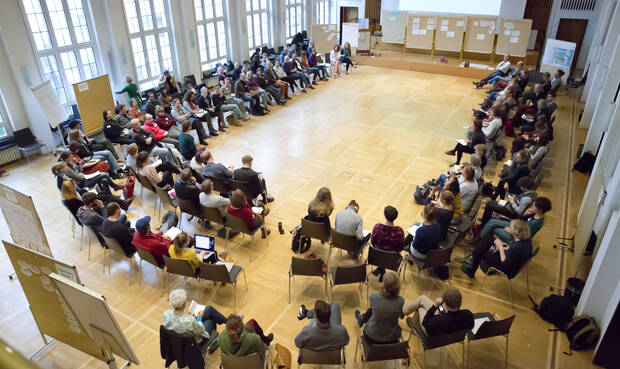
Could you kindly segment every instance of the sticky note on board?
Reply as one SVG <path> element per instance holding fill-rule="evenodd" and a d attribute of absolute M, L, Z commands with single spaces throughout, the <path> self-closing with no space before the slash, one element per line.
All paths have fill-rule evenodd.
<path fill-rule="evenodd" d="M 510 43 L 518 43 L 519 39 L 518 37 L 511 37 L 510 39 Z"/>
<path fill-rule="evenodd" d="M 417 30 L 419 29 L 419 24 L 415 23 L 412 24 L 412 29 Z"/>
<path fill-rule="evenodd" d="M 336 30 L 336 25 L 329 25 L 329 30 Z"/>
<path fill-rule="evenodd" d="M 440 29 L 442 31 L 448 31 L 448 26 L 441 26 Z"/>
<path fill-rule="evenodd" d="M 433 18 L 429 18 L 428 20 L 427 18 L 427 24 L 434 24 L 434 20 Z"/>
<path fill-rule="evenodd" d="M 458 27 L 464 27 L 465 22 L 461 20 L 459 21 L 457 21 L 456 24 Z"/>
<path fill-rule="evenodd" d="M 454 38 L 454 36 L 455 36 L 453 31 L 448 31 L 446 34 L 446 36 L 450 38 Z"/>
<path fill-rule="evenodd" d="M 477 40 L 483 40 L 485 39 L 485 35 L 483 34 L 477 34 L 476 37 Z"/>
<path fill-rule="evenodd" d="M 505 30 L 504 33 L 504 35 L 509 36 L 510 36 L 511 32 L 510 30 Z"/>
<path fill-rule="evenodd" d="M 480 27 L 487 27 L 487 21 L 480 21 Z"/>
<path fill-rule="evenodd" d="M 488 22 L 488 24 L 489 28 L 494 29 L 495 29 L 495 22 L 492 21 Z"/>
<path fill-rule="evenodd" d="M 505 22 L 504 25 L 504 29 L 510 30 L 514 29 L 514 23 L 510 22 Z"/>
<path fill-rule="evenodd" d="M 518 30 L 513 30 L 511 33 L 512 36 L 520 36 L 520 31 Z"/>
<path fill-rule="evenodd" d="M 426 29 L 429 30 L 433 30 L 434 28 L 435 27 L 431 24 L 432 25 L 427 25 Z"/>
<path fill-rule="evenodd" d="M 424 30 L 419 30 L 419 34 L 422 35 L 426 35 L 426 30 L 422 29 Z"/>
<path fill-rule="evenodd" d="M 395 21 L 396 20 L 396 16 L 390 16 L 389 19 L 391 21 Z"/>
<path fill-rule="evenodd" d="M 413 18 L 413 19 L 412 23 L 416 24 L 414 23 L 420 23 L 420 18 Z"/>
<path fill-rule="evenodd" d="M 416 35 L 419 34 L 419 30 L 415 29 L 412 29 L 412 35 Z"/>
<path fill-rule="evenodd" d="M 449 24 L 449 20 L 442 20 L 441 23 L 441 25 L 446 26 Z"/>
<path fill-rule="evenodd" d="M 477 26 L 475 27 L 479 26 L 479 22 L 478 21 L 474 21 L 473 24 L 473 26 Z"/>

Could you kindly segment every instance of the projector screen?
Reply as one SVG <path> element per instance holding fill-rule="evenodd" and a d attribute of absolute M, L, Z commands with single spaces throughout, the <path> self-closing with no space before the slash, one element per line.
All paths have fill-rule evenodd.
<path fill-rule="evenodd" d="M 489 15 L 496 16 L 500 14 L 501 0 L 477 0 L 473 1 L 455 0 L 399 0 L 399 5 L 398 10 L 416 12 L 466 14 L 477 15 Z"/>

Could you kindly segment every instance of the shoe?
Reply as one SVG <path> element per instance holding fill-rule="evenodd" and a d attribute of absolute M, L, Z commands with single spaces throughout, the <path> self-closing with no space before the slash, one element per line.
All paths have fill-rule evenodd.
<path fill-rule="evenodd" d="M 245 121 L 249 120 L 251 119 L 251 115 L 245 115 L 242 119 Z"/>
<path fill-rule="evenodd" d="M 380 272 L 378 268 L 374 270 L 371 272 L 374 276 L 379 276 Z"/>
<path fill-rule="evenodd" d="M 211 133 L 210 131 L 210 136 L 219 136 L 218 132 L 214 131 L 212 131 Z"/>
<path fill-rule="evenodd" d="M 384 272 L 380 274 L 379 277 L 378 282 L 381 283 L 383 282 L 383 278 L 385 274 L 385 272 Z"/>
<path fill-rule="evenodd" d="M 124 200 L 122 200 L 119 202 L 119 206 L 125 211 L 127 211 L 129 208 L 131 204 L 134 199 L 134 197 L 133 196 L 128 199 Z"/>
<path fill-rule="evenodd" d="M 218 132 L 226 132 L 226 127 L 221 127 L 217 129 L 220 131 Z"/>
<path fill-rule="evenodd" d="M 298 320 L 302 320 L 307 317 L 307 311 L 308 311 L 305 305 L 303 303 L 299 308 L 299 312 L 297 316 Z"/>
<path fill-rule="evenodd" d="M 264 208 L 262 213 L 263 217 L 267 216 L 270 212 L 270 209 L 268 208 Z"/>
<path fill-rule="evenodd" d="M 269 196 L 269 194 L 266 198 L 266 202 L 269 203 L 270 203 L 274 201 L 274 197 L 273 196 Z"/>
<path fill-rule="evenodd" d="M 268 345 L 273 341 L 274 337 L 273 333 L 270 333 L 267 337 L 266 336 L 267 340 L 266 344 Z"/>
<path fill-rule="evenodd" d="M 450 163 L 449 166 L 452 167 L 456 165 L 459 165 L 459 163 L 455 162 L 454 163 Z"/>
<path fill-rule="evenodd" d="M 462 264 L 461 269 L 470 279 L 475 279 L 475 271 L 471 270 L 472 269 L 464 265 L 463 266 Z"/>
<path fill-rule="evenodd" d="M 235 122 L 230 123 L 235 126 L 243 126 L 240 122 L 237 121 Z"/>
<path fill-rule="evenodd" d="M 213 354 L 219 347 L 219 343 L 217 339 L 215 340 L 214 340 L 210 346 L 209 345 L 208 352 L 209 354 Z"/>
<path fill-rule="evenodd" d="M 200 141 L 199 144 L 204 146 L 208 146 L 208 143 L 207 142 L 203 140 L 204 141 Z"/>
<path fill-rule="evenodd" d="M 454 156 L 455 154 L 455 150 L 447 150 L 449 151 L 445 151 L 446 156 L 447 155 Z"/>
<path fill-rule="evenodd" d="M 291 100 L 293 99 L 289 96 L 284 97 L 289 100 Z"/>
<path fill-rule="evenodd" d="M 301 90 L 301 92 L 305 93 L 309 92 L 305 89 Z"/>
<path fill-rule="evenodd" d="M 122 185 L 120 185 L 112 181 L 111 182 L 113 185 L 113 189 L 116 191 L 123 189 L 124 189 L 124 184 Z"/>
<path fill-rule="evenodd" d="M 311 89 L 316 89 L 311 85 L 308 87 Z"/>
<path fill-rule="evenodd" d="M 272 232 L 268 229 L 265 229 L 265 231 L 262 235 L 261 237 L 264 239 Z"/>
<path fill-rule="evenodd" d="M 411 265 L 414 265 L 414 260 L 412 256 L 408 254 L 404 256 L 406 257 L 405 258 L 407 262 Z"/>
<path fill-rule="evenodd" d="M 358 326 L 361 328 L 363 325 L 363 323 L 360 311 L 358 310 L 356 310 L 355 313 L 355 317 L 357 321 Z"/>

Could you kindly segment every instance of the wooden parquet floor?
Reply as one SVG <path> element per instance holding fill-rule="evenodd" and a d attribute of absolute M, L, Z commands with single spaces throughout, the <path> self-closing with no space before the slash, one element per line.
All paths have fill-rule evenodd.
<path fill-rule="evenodd" d="M 366 229 L 383 220 L 382 208 L 390 203 L 400 211 L 396 224 L 405 228 L 418 220 L 421 208 L 411 199 L 415 186 L 437 176 L 448 168 L 451 158 L 442 153 L 464 136 L 463 126 L 471 122 L 471 111 L 484 97 L 483 91 L 472 88 L 471 81 L 463 78 L 370 67 L 358 67 L 353 74 L 319 85 L 315 91 L 295 97 L 286 107 L 275 107 L 268 116 L 254 119 L 208 142 L 216 161 L 239 166 L 243 154 L 254 156 L 255 168 L 265 174 L 270 192 L 276 197 L 266 223 L 273 232 L 266 240 L 256 239 L 253 262 L 249 263 L 250 241 L 239 236 L 229 242 L 217 237 L 216 248 L 231 250 L 234 261 L 245 268 L 249 289 L 241 282 L 237 289 L 237 310 L 247 318 L 254 318 L 296 357 L 293 339 L 305 323 L 296 319 L 298 304 L 312 305 L 314 300 L 324 296 L 322 280 L 297 277 L 293 283 L 291 304 L 287 303 L 287 274 L 292 253 L 290 229 L 306 214 L 308 204 L 320 186 L 331 188 L 337 210 L 343 209 L 350 199 L 357 199 Z M 60 197 L 49 169 L 56 158 L 47 155 L 36 158 L 30 166 L 24 162 L 7 167 L 12 174 L 1 181 L 33 197 L 56 258 L 76 265 L 84 284 L 106 296 L 118 321 L 141 361 L 140 368 L 161 368 L 158 331 L 163 311 L 168 308 L 167 297 L 161 295 L 159 276 L 150 265 L 144 264 L 141 272 L 130 274 L 128 262 L 118 259 L 113 260 L 111 275 L 102 274 L 102 250 L 93 244 L 91 261 L 87 257 L 87 249 L 80 250 L 79 232 L 72 239 L 69 213 L 60 205 Z M 452 284 L 463 292 L 463 306 L 475 312 L 487 311 L 498 313 L 501 317 L 516 316 L 510 336 L 508 368 L 591 368 L 588 352 L 567 358 L 557 353 L 567 349 L 566 338 L 558 336 L 557 346 L 549 327 L 530 308 L 523 274 L 513 280 L 514 308 L 510 304 L 507 281 L 488 277 L 483 286 L 480 271 L 475 280 L 466 279 L 454 262 Z M 538 300 L 549 294 L 549 285 L 560 282 L 561 252 L 551 247 L 561 229 L 566 210 L 564 203 L 571 189 L 567 187 L 567 169 L 572 159 L 568 157 L 574 108 L 571 98 L 562 95 L 559 99 L 553 146 L 544 163 L 546 176 L 538 192 L 550 198 L 554 206 L 534 243 L 542 248 L 529 269 L 531 295 Z M 42 343 L 19 283 L 2 276 L 0 283 L 0 336 L 25 354 L 33 353 Z M 347 368 L 358 368 L 362 365 L 354 361 L 355 341 L 361 333 L 355 322 L 354 311 L 368 307 L 366 294 L 360 295 L 356 286 L 342 286 L 334 289 L 333 299 L 341 305 L 345 324 L 353 341 L 347 348 Z M 41 368 L 106 368 L 105 364 L 59 342 L 37 360 Z M 468 351 L 472 368 L 499 368 L 503 366 L 505 341 L 502 337 L 473 343 Z M 423 293 L 433 298 L 439 296 L 445 284 L 408 268 L 402 292 L 408 302 Z M 202 303 L 212 305 L 225 314 L 233 312 L 233 287 L 202 283 Z M 427 368 L 455 368 L 461 366 L 461 346 L 454 346 L 427 353 Z M 142 205 L 137 199 L 127 215 L 133 221 L 145 214 L 153 215 L 155 197 L 146 191 Z M 187 288 L 190 298 L 199 299 L 198 283 L 170 277 L 172 288 Z M 422 357 L 421 346 L 415 337 L 411 339 L 412 367 L 419 368 Z M 190 233 L 212 233 L 185 219 L 181 228 Z M 8 274 L 12 269 L 3 247 L 0 251 L 0 270 Z M 319 256 L 326 257 L 327 248 L 316 241 L 311 247 Z M 350 264 L 352 259 L 336 253 L 330 262 Z M 208 368 L 219 366 L 219 353 L 207 357 Z M 370 276 L 370 293 L 378 290 L 377 278 Z M 9 235 L 5 221 L 0 221 L 0 230 L 5 239 Z M 458 246 L 453 255 L 460 258 L 468 248 Z M 282 236 L 277 231 L 277 222 L 282 222 L 286 231 Z M 485 178 L 495 178 L 494 163 Z M 410 333 L 402 320 L 405 337 Z M 579 204 L 569 203 L 571 209 L 578 209 Z"/>

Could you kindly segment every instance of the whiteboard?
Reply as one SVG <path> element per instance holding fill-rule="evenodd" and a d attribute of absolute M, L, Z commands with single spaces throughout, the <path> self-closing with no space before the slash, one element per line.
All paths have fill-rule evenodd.
<path fill-rule="evenodd" d="M 549 72 L 552 76 L 558 68 L 566 73 L 562 78 L 565 83 L 570 74 L 570 70 L 574 56 L 576 47 L 576 43 L 552 39 L 547 39 L 546 42 L 540 70 L 542 72 Z"/>
<path fill-rule="evenodd" d="M 395 43 L 404 44 L 405 40 L 405 31 L 408 19 L 408 11 L 382 11 L 381 21 L 383 36 L 382 42 L 387 43 Z"/>
<path fill-rule="evenodd" d="M 135 364 L 140 365 L 139 360 L 126 338 L 114 316 L 104 296 L 92 290 L 54 273 L 51 273 L 50 278 L 62 297 L 66 302 L 69 308 L 77 318 L 82 328 L 88 333 L 91 338 L 103 347 L 108 347 L 112 353 L 121 357 Z"/>
<path fill-rule="evenodd" d="M 67 119 L 68 116 L 63 106 L 58 99 L 57 95 L 53 89 L 49 80 L 31 88 L 35 98 L 38 102 L 46 117 L 52 127 L 56 127 Z"/>
<path fill-rule="evenodd" d="M 347 41 L 351 46 L 351 48 L 358 48 L 359 30 L 359 23 L 342 23 L 342 43 L 343 47 Z"/>

